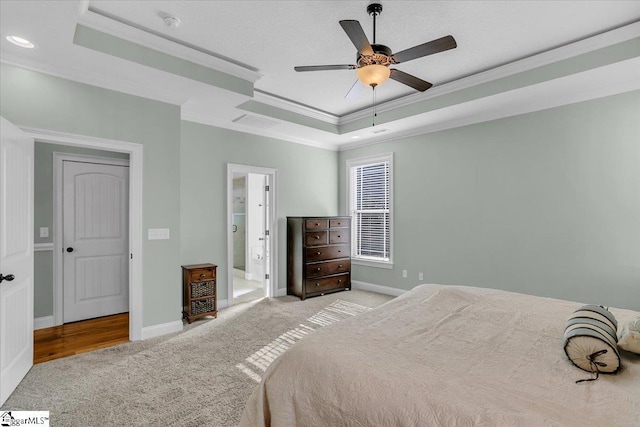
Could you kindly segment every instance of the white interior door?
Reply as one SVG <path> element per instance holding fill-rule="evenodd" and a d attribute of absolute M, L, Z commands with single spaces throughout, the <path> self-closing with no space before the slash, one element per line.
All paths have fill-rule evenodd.
<path fill-rule="evenodd" d="M 128 209 L 129 167 L 123 166 L 71 161 L 63 161 L 63 239 L 64 243 L 63 264 L 63 319 L 65 323 L 86 319 L 127 312 L 129 307 L 128 284 Z"/>
<path fill-rule="evenodd" d="M 3 404 L 27 373 L 33 364 L 33 197 L 33 173 L 34 141 L 5 119 L 0 116 L 0 272 L 1 276 L 0 285 L 0 405 Z"/>

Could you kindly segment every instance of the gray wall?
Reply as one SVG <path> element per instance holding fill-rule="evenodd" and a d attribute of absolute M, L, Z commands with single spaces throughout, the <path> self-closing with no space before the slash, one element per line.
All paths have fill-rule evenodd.
<path fill-rule="evenodd" d="M 227 163 L 273 168 L 278 170 L 279 287 L 286 288 L 286 216 L 307 215 L 336 215 L 338 210 L 336 193 L 338 174 L 337 166 L 338 153 L 293 143 L 246 134 L 189 122 L 182 122 L 181 161 L 181 192 L 182 264 L 210 262 L 218 265 L 219 299 L 227 299 L 227 261 L 226 226 L 227 218 L 226 195 Z"/>
<path fill-rule="evenodd" d="M 629 93 L 475 125 L 412 137 L 340 153 L 340 211 L 345 213 L 345 160 L 378 153 L 394 152 L 394 270 L 355 266 L 353 275 L 355 280 L 408 290 L 419 283 L 417 274 L 424 271 L 424 283 L 459 284 L 495 288 L 640 310 L 640 91 Z M 402 269 L 407 269 L 410 277 L 402 279 Z"/>
<path fill-rule="evenodd" d="M 0 69 L 0 114 L 17 125 L 137 143 L 144 145 L 143 196 L 143 228 L 170 228 L 171 240 L 144 241 L 143 278 L 143 327 L 179 320 L 181 316 L 180 270 L 178 262 L 180 258 L 180 176 L 179 171 L 180 107 L 95 87 L 3 64 Z"/>
<path fill-rule="evenodd" d="M 129 155 L 124 153 L 119 153 L 46 143 L 36 142 L 34 152 L 34 243 L 53 243 L 53 152 L 128 159 Z M 53 255 L 52 251 L 35 252 L 34 267 L 34 317 L 40 317 L 53 315 Z M 40 227 L 49 227 L 49 237 L 41 238 L 39 234 Z"/>

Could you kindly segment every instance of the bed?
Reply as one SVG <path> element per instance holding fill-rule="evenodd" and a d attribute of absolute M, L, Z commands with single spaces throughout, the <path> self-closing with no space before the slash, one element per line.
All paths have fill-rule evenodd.
<path fill-rule="evenodd" d="M 250 397 L 242 417 L 241 426 L 384 426 L 547 425 L 640 426 L 640 356 L 621 351 L 622 369 L 615 375 L 601 375 L 597 381 L 575 384 L 576 380 L 591 376 L 570 363 L 563 352 L 564 325 L 567 317 L 582 304 L 490 289 L 459 286 L 422 285 L 371 311 L 316 331 L 300 341 L 274 361 L 267 370 L 260 385 Z M 638 316 L 638 312 L 611 308 L 619 323 Z"/>

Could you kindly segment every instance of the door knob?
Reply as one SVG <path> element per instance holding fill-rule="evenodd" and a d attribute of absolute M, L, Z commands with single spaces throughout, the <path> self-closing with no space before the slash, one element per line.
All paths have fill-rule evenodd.
<path fill-rule="evenodd" d="M 65 249 L 67 250 L 66 251 L 70 253 L 74 251 L 74 248 L 70 247 L 69 247 Z"/>
<path fill-rule="evenodd" d="M 9 281 L 13 281 L 15 278 L 16 277 L 12 274 L 6 275 L 8 276 L 2 276 L 4 275 L 0 274 L 0 283 L 4 280 Z"/>

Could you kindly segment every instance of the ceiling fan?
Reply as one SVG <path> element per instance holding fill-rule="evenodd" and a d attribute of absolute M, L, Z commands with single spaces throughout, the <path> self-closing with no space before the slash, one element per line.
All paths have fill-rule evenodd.
<path fill-rule="evenodd" d="M 378 3 L 372 3 L 367 6 L 367 13 L 373 17 L 373 43 L 370 44 L 358 20 L 341 20 L 339 23 L 358 51 L 355 64 L 304 66 L 294 66 L 295 71 L 301 72 L 312 71 L 339 70 L 352 70 L 357 69 L 358 80 L 367 86 L 374 88 L 390 78 L 422 92 L 430 88 L 432 84 L 419 78 L 391 67 L 391 66 L 429 55 L 452 49 L 457 47 L 455 39 L 450 35 L 418 45 L 408 49 L 395 53 L 387 46 L 380 44 L 376 44 L 376 18 L 382 11 L 382 5 Z M 351 98 L 361 86 L 357 80 L 345 98 Z"/>

